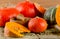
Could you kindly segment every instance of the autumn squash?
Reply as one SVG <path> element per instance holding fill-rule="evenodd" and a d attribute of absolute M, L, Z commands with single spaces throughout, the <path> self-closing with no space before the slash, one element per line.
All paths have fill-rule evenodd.
<path fill-rule="evenodd" d="M 57 6 L 56 15 L 55 14 L 56 22 L 60 27 L 60 6 Z"/>
<path fill-rule="evenodd" d="M 34 3 L 35 7 L 35 9 L 37 12 L 37 16 L 42 17 L 43 17 L 44 14 L 46 10 L 44 7 L 37 3 Z"/>
<path fill-rule="evenodd" d="M 4 32 L 4 36 L 7 37 L 19 37 L 10 31 L 9 30 L 5 25 Z M 21 34 L 20 33 L 20 35 L 21 35 Z"/>
<path fill-rule="evenodd" d="M 26 32 L 30 32 L 30 30 L 29 30 L 25 27 L 15 22 L 7 22 L 5 26 L 7 29 L 18 37 L 23 37 L 24 35 L 20 33 Z"/>
<path fill-rule="evenodd" d="M 44 15 L 44 19 L 47 20 L 48 23 L 51 24 L 55 24 L 56 23 L 55 20 L 56 8 L 57 7 L 51 7 L 47 9 Z"/>
<path fill-rule="evenodd" d="M 44 14 L 46 10 L 44 7 L 37 3 L 34 3 L 35 6 L 38 11 L 42 14 Z"/>

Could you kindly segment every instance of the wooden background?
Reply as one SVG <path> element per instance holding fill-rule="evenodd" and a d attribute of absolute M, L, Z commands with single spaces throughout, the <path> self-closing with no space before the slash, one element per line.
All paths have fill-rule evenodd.
<path fill-rule="evenodd" d="M 45 7 L 49 7 L 59 5 L 60 4 L 60 0 L 30 0 L 28 1 L 36 2 Z M 0 0 L 0 7 L 4 6 L 2 7 L 10 6 L 11 3 L 12 6 L 17 4 L 19 2 L 24 1 L 26 0 Z"/>

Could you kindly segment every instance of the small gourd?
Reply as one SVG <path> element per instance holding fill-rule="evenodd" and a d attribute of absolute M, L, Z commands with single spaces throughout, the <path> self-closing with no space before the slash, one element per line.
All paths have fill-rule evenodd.
<path fill-rule="evenodd" d="M 56 8 L 57 7 L 51 7 L 47 9 L 44 15 L 44 19 L 47 20 L 48 23 L 51 24 L 55 24 L 56 23 L 55 20 Z"/>

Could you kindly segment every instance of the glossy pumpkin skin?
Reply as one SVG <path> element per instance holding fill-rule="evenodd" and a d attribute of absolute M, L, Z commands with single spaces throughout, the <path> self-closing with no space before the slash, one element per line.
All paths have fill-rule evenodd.
<path fill-rule="evenodd" d="M 37 13 L 37 16 L 42 17 L 43 17 L 44 14 L 46 10 L 44 7 L 37 3 L 34 3 Z"/>
<path fill-rule="evenodd" d="M 44 15 L 44 19 L 47 20 L 48 23 L 51 24 L 55 24 L 56 22 L 55 17 L 56 11 L 56 7 L 51 7 L 47 9 Z"/>
<path fill-rule="evenodd" d="M 43 32 L 47 29 L 47 22 L 42 18 L 33 18 L 29 21 L 28 26 L 29 30 L 36 33 Z"/>
<path fill-rule="evenodd" d="M 36 16 L 36 12 L 34 4 L 28 1 L 24 1 L 26 2 L 19 3 L 17 4 L 16 9 L 22 14 L 26 17 L 35 17 Z"/>
<path fill-rule="evenodd" d="M 18 10 L 14 8 L 2 8 L 4 9 L 0 9 L 0 26 L 4 26 L 6 22 L 10 20 L 10 18 L 15 17 L 19 14 L 20 14 Z"/>

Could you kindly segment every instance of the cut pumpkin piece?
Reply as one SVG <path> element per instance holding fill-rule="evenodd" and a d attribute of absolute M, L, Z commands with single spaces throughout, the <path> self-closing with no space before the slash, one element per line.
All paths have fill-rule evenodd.
<path fill-rule="evenodd" d="M 55 14 L 56 22 L 60 27 L 60 6 L 57 6 L 56 15 Z"/>
<path fill-rule="evenodd" d="M 27 28 L 17 23 L 13 22 L 7 22 L 5 26 L 6 27 L 7 27 L 9 31 L 10 31 L 17 36 L 20 37 L 24 36 L 24 35 L 20 33 L 26 32 L 30 32 Z"/>
<path fill-rule="evenodd" d="M 7 37 L 19 37 L 13 33 L 9 30 L 8 29 L 6 26 L 4 29 L 4 36 Z"/>

